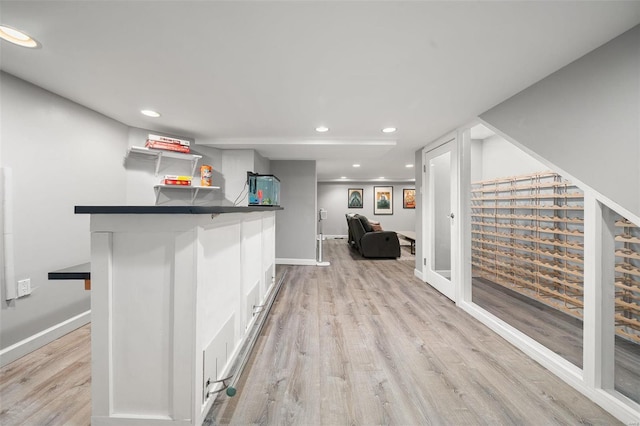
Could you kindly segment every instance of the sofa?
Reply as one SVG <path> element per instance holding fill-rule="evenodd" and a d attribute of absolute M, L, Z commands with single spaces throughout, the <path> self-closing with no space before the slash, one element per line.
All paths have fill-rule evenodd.
<path fill-rule="evenodd" d="M 350 246 L 361 254 L 364 258 L 397 258 L 401 256 L 400 245 L 398 237 L 396 233 L 392 231 L 376 231 L 365 216 L 357 214 L 346 214 L 346 218 L 348 227 L 348 241 Z"/>

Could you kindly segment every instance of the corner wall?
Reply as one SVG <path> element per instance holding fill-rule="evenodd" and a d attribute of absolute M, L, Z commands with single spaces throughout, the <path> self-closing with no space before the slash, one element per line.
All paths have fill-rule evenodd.
<path fill-rule="evenodd" d="M 9 303 L 5 302 L 3 288 L 0 315 L 0 349 L 4 349 L 54 326 L 84 313 L 90 309 L 90 293 L 84 290 L 83 281 L 48 281 L 47 272 L 90 261 L 89 216 L 74 214 L 74 206 L 85 204 L 124 204 L 125 172 L 121 164 L 127 143 L 127 126 L 52 93 L 5 73 L 0 73 L 1 109 L 1 167 L 12 172 L 12 185 L 8 188 L 12 202 L 12 213 L 13 247 L 3 247 L 13 253 L 14 281 L 30 277 L 33 290 L 32 294 Z M 3 355 L 2 364 L 8 359 Z"/>
<path fill-rule="evenodd" d="M 316 167 L 316 161 L 271 160 L 271 173 L 278 177 L 281 183 L 281 205 L 285 210 L 276 212 L 276 262 L 282 264 L 315 265 L 316 253 L 317 198 Z"/>

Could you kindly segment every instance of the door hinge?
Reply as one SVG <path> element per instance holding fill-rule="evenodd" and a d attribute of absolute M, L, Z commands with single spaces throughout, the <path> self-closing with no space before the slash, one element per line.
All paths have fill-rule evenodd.
<path fill-rule="evenodd" d="M 426 165 L 423 165 L 423 173 L 426 173 Z"/>
<path fill-rule="evenodd" d="M 426 266 L 426 258 L 423 258 L 423 265 Z"/>

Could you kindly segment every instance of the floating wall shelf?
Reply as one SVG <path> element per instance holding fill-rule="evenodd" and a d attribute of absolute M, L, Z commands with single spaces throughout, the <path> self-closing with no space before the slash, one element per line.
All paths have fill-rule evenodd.
<path fill-rule="evenodd" d="M 214 190 L 219 190 L 221 187 L 213 186 L 198 186 L 166 185 L 160 184 L 154 186 L 155 195 L 155 199 L 156 205 L 158 204 L 160 193 L 166 190 L 191 191 L 191 204 L 195 204 L 194 203 L 200 191 L 204 192 L 208 192 Z"/>
<path fill-rule="evenodd" d="M 189 161 L 192 163 L 191 175 L 194 175 L 198 160 L 202 159 L 202 155 L 188 154 L 163 150 L 150 149 L 145 147 L 132 146 L 128 150 L 125 158 L 134 158 L 136 157 L 140 158 L 155 159 L 155 174 L 157 177 L 160 167 L 163 158 L 171 158 Z"/>

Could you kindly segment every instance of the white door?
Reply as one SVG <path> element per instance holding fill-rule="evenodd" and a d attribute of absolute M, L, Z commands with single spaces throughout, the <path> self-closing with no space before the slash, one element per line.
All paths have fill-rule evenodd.
<path fill-rule="evenodd" d="M 455 248 L 454 228 L 457 194 L 456 145 L 456 139 L 454 136 L 438 147 L 425 153 L 424 186 L 425 190 L 423 197 L 425 209 L 424 225 L 425 233 L 424 245 L 426 249 L 424 254 L 423 275 L 425 281 L 449 298 L 455 301 L 455 259 L 454 252 Z"/>

